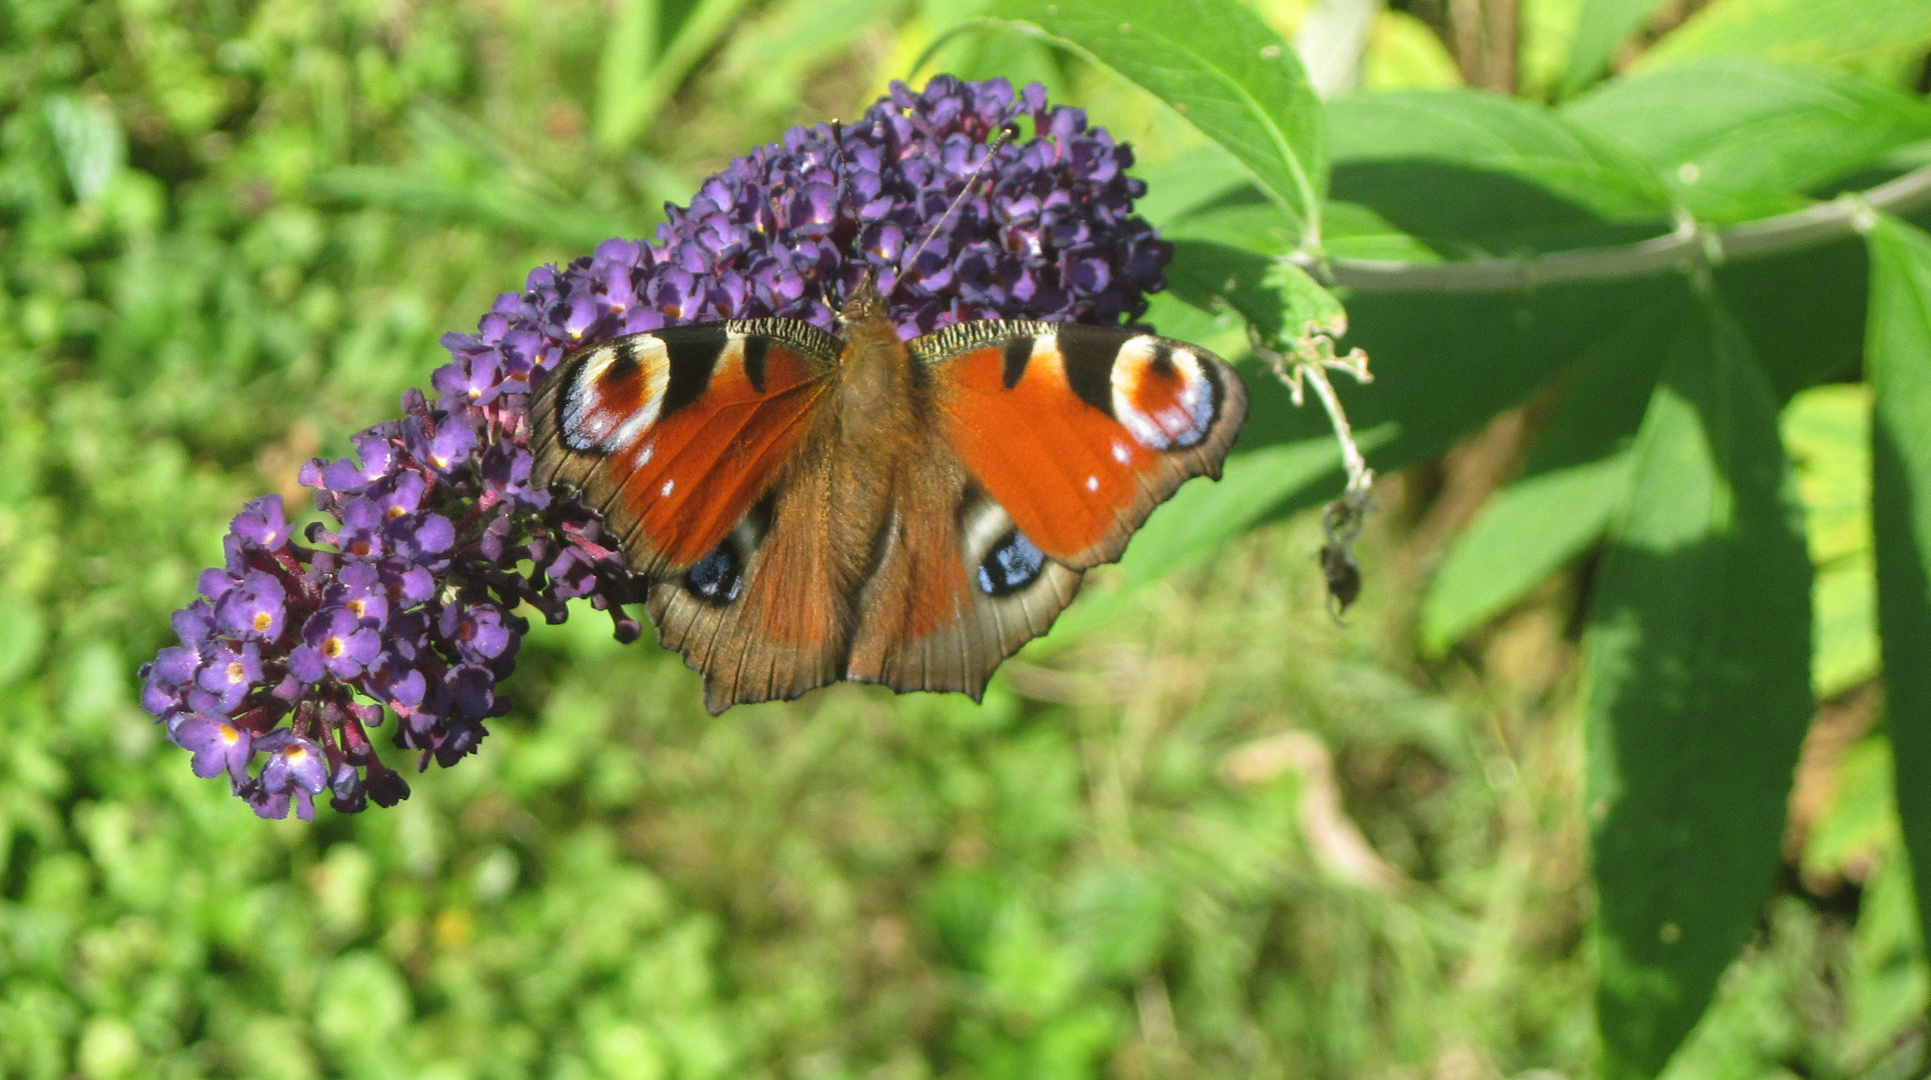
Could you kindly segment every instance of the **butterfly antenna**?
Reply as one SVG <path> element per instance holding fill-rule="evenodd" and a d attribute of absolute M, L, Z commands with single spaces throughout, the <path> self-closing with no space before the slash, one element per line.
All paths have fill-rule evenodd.
<path fill-rule="evenodd" d="M 833 172 L 833 210 L 835 222 L 838 206 L 842 204 L 845 187 L 845 156 L 843 150 L 843 121 L 835 117 L 830 123 L 834 146 L 831 161 Z M 850 297 L 844 295 L 841 286 L 838 306 L 841 310 Z M 839 284 L 835 278 L 833 284 Z"/>
<path fill-rule="evenodd" d="M 909 271 L 936 237 L 937 233 L 968 197 L 978 179 L 992 162 L 998 151 L 1016 139 L 1019 130 L 1015 124 L 1009 123 L 1002 126 L 999 136 L 990 146 L 986 155 L 968 176 L 963 187 L 941 216 L 927 231 L 924 237 L 909 259 L 902 261 L 901 266 Z M 902 273 L 895 279 L 894 292 L 906 276 Z"/>

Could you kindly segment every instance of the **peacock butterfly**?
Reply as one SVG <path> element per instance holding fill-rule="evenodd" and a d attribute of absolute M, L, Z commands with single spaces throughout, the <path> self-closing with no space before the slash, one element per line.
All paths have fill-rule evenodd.
<path fill-rule="evenodd" d="M 1085 569 L 1115 560 L 1155 506 L 1195 475 L 1215 476 L 1247 413 L 1244 387 L 1227 362 L 1196 347 L 1124 328 L 1014 320 L 966 321 L 902 342 L 869 279 L 843 304 L 837 335 L 801 321 L 766 319 L 694 324 L 629 335 L 576 352 L 541 383 L 531 401 L 536 482 L 580 488 L 619 544 L 631 569 L 649 582 L 649 610 L 662 642 L 705 676 L 707 708 L 793 697 L 840 679 L 876 682 L 900 691 L 961 691 L 978 699 L 997 664 L 1048 627 L 1072 599 Z"/>

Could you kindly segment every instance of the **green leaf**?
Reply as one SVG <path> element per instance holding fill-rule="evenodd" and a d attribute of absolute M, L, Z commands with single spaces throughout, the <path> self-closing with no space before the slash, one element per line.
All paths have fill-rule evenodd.
<path fill-rule="evenodd" d="M 1560 90 L 1566 96 L 1576 93 L 1601 76 L 1619 47 L 1635 33 L 1661 4 L 1663 0 L 1583 0 Z"/>
<path fill-rule="evenodd" d="M 1820 63 L 1836 66 L 1897 61 L 1921 55 L 1931 43 L 1931 7 L 1920 0 L 1729 0 L 1705 8 L 1646 52 L 1637 65 L 1640 71 L 1710 55 L 1744 55 L 1779 61 Z"/>
<path fill-rule="evenodd" d="M 1496 494 L 1449 550 L 1425 597 L 1420 618 L 1423 648 L 1437 655 L 1469 631 L 1517 602 L 1533 587 L 1599 539 L 1627 489 L 1631 459 L 1628 450 L 1658 376 L 1661 359 L 1654 343 L 1672 336 L 1683 316 L 1681 303 L 1663 303 L 1645 312 L 1587 355 L 1525 463 L 1525 476 Z"/>
<path fill-rule="evenodd" d="M 1681 280 L 1673 276 L 1609 284 L 1577 283 L 1543 289 L 1527 296 L 1465 296 L 1434 294 L 1358 293 L 1347 298 L 1350 330 L 1338 347 L 1363 349 L 1371 359 L 1374 383 L 1338 387 L 1358 431 L 1392 423 L 1396 433 L 1369 462 L 1382 472 L 1442 450 L 1567 369 L 1580 358 L 1651 313 L 1680 305 L 1685 291 Z M 1248 438 L 1261 439 L 1279 422 L 1256 406 L 1250 414 Z"/>
<path fill-rule="evenodd" d="M 1332 199 L 1364 206 L 1380 221 L 1427 244 L 1445 258 L 1517 254 L 1640 239 L 1661 231 L 1670 214 L 1670 195 L 1649 168 L 1609 142 L 1536 103 L 1481 92 L 1412 90 L 1347 96 L 1330 103 L 1333 162 Z M 1370 233 L 1362 237 L 1336 235 L 1329 247 L 1331 254 L 1373 257 L 1358 246 L 1387 243 Z"/>
<path fill-rule="evenodd" d="M 1923 674 L 1931 668 L 1931 236 L 1905 223 L 1886 218 L 1871 232 L 1871 309 L 1865 368 L 1874 392 L 1872 444 L 1874 537 L 1879 587 L 1877 600 L 1888 722 L 1894 750 L 1899 809 L 1913 864 L 1920 924 L 1931 927 L 1931 686 Z"/>
<path fill-rule="evenodd" d="M 1421 639 L 1426 652 L 1437 656 L 1470 631 L 1511 606 L 1548 575 L 1556 571 L 1598 539 L 1627 488 L 1631 462 L 1626 454 L 1613 454 L 1602 459 L 1516 481 L 1493 496 L 1449 552 L 1428 591 L 1421 615 Z"/>
<path fill-rule="evenodd" d="M 1239 162 L 1217 144 L 1208 142 L 1163 162 L 1145 166 L 1136 165 L 1135 174 L 1146 183 L 1146 194 L 1135 201 L 1134 211 L 1159 226 L 1211 203 L 1238 189 L 1245 189 L 1259 199 L 1267 198 L 1251 187 L 1251 176 Z"/>
<path fill-rule="evenodd" d="M 1813 693 L 1820 699 L 1833 697 L 1877 674 L 1879 661 L 1870 519 L 1870 390 L 1862 383 L 1830 383 L 1798 393 L 1784 409 L 1779 424 L 1794 466 L 1797 489 L 1804 507 L 1808 550 L 1817 574 L 1813 589 Z"/>
<path fill-rule="evenodd" d="M 1772 257 L 1725 264 L 1715 269 L 1716 292 L 1742 329 L 1778 400 L 1785 400 L 1802 389 L 1832 379 L 1850 377 L 1861 361 L 1868 302 L 1868 259 L 1864 244 L 1852 238 Z"/>
<path fill-rule="evenodd" d="M 1167 271 L 1167 286 L 1177 297 L 1208 311 L 1223 303 L 1241 315 L 1270 347 L 1285 352 L 1311 347 L 1312 337 L 1339 338 L 1349 326 L 1343 304 L 1305 272 L 1291 263 L 1225 245 L 1202 241 L 1178 240 L 1174 242 L 1174 258 Z"/>
<path fill-rule="evenodd" d="M 1610 1078 L 1654 1076 L 1708 1005 L 1720 975 L 1749 935 L 1778 865 L 1788 787 L 1809 717 L 1810 569 L 1777 428 L 1774 398 L 1741 339 L 1720 313 L 1685 321 L 1636 442 L 1629 500 L 1613 530 L 1585 639 L 1588 799 L 1598 900 L 1599 1016 Z"/>
<path fill-rule="evenodd" d="M 1030 26 L 1109 67 L 1162 100 L 1235 157 L 1289 216 L 1304 243 L 1319 244 L 1321 204 L 1328 184 L 1324 112 L 1292 47 L 1248 8 L 1227 0 L 1118 0 L 1103 7 L 1010 0 L 990 9 L 993 17 Z"/>
<path fill-rule="evenodd" d="M 1931 105 L 1869 80 L 1815 68 L 1723 56 L 1612 81 L 1563 109 L 1565 116 L 1625 146 L 1659 173 L 1679 201 L 1697 217 L 1708 220 L 1739 220 L 1776 213 L 1802 205 L 1802 195 L 1874 163 L 1896 148 L 1931 136 Z"/>
<path fill-rule="evenodd" d="M 1293 225 L 1285 219 L 1274 202 L 1250 183 L 1242 183 L 1165 222 L 1161 228 L 1162 237 L 1172 240 L 1200 240 L 1243 249 L 1265 256 L 1280 256 L 1294 251 L 1299 245 L 1299 234 Z M 1325 234 L 1332 240 L 1334 234 L 1332 217 L 1323 216 Z M 1424 250 L 1421 257 L 1430 258 L 1433 254 Z"/>

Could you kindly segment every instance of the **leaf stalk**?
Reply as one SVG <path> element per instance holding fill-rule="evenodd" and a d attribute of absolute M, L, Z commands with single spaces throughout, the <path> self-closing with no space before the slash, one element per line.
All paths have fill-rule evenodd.
<path fill-rule="evenodd" d="M 1326 285 L 1366 291 L 1471 293 L 1522 292 L 1561 282 L 1624 279 L 1669 272 L 1692 272 L 1728 261 L 1744 261 L 1796 251 L 1861 234 L 1874 213 L 1902 215 L 1931 203 L 1931 166 L 1924 166 L 1881 185 L 1792 212 L 1718 229 L 1696 226 L 1628 245 L 1555 252 L 1534 256 L 1427 263 L 1324 257 L 1303 250 L 1287 257 Z"/>

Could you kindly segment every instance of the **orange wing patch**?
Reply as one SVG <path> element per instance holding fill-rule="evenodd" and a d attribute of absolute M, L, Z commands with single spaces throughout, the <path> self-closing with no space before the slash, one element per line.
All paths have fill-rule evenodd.
<path fill-rule="evenodd" d="M 1022 378 L 1008 390 L 1003 384 L 1004 359 L 1000 349 L 989 349 L 963 357 L 953 365 L 953 395 L 946 400 L 947 433 L 968 469 L 1007 510 L 1017 527 L 1050 557 L 1065 560 L 1101 541 L 1138 494 L 1136 476 L 1147 467 L 1151 453 L 1108 415 L 1081 402 L 1068 384 L 1061 357 L 1049 338 L 1033 351 Z"/>
<path fill-rule="evenodd" d="M 646 428 L 627 451 L 609 464 L 620 485 L 613 508 L 621 507 L 618 520 L 631 523 L 619 534 L 627 549 L 640 538 L 666 563 L 675 566 L 691 565 L 713 549 L 775 480 L 808 428 L 809 414 L 821 388 L 799 353 L 778 344 L 768 350 L 762 390 L 752 383 L 743 364 L 743 340 L 730 342 L 702 394 Z"/>
<path fill-rule="evenodd" d="M 986 323 L 945 330 L 923 351 L 936 374 L 944 430 L 970 473 L 1007 512 L 1018 530 L 1049 558 L 1079 570 L 1118 557 L 1131 533 L 1157 504 L 1192 475 L 1218 475 L 1219 464 L 1245 416 L 1245 397 L 1237 376 L 1223 361 L 1191 346 L 1121 329 L 1033 323 Z"/>
<path fill-rule="evenodd" d="M 581 488 L 635 571 L 652 576 L 681 572 L 710 553 L 783 474 L 812 424 L 836 351 L 799 336 L 813 327 L 795 331 L 789 340 L 755 332 L 760 324 L 721 323 L 680 327 L 618 339 L 571 358 L 538 388 L 530 407 L 537 482 L 565 481 Z"/>

